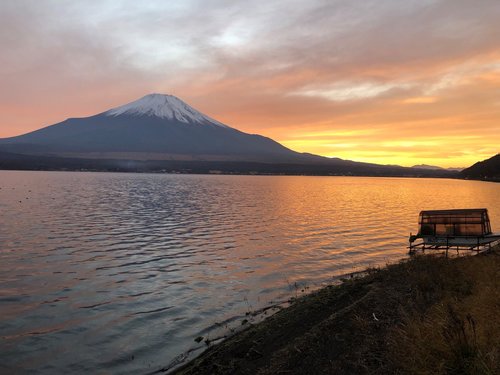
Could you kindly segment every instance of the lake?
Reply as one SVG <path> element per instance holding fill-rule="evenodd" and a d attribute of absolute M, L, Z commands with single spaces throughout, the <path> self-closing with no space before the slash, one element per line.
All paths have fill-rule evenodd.
<path fill-rule="evenodd" d="M 464 180 L 343 177 L 180 175 L 102 173 L 0 171 L 0 372 L 69 373 L 148 373 L 177 363 L 200 352 L 207 344 L 194 342 L 199 335 L 212 341 L 241 327 L 245 320 L 253 320 L 247 313 L 286 301 L 358 270 L 397 261 L 407 256 L 407 239 L 410 232 L 416 232 L 419 210 L 488 207 L 493 230 L 500 231 L 500 184 Z"/>

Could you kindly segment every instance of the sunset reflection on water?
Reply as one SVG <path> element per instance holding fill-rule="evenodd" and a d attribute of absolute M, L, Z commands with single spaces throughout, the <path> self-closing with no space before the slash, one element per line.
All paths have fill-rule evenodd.
<path fill-rule="evenodd" d="M 130 373 L 163 367 L 188 349 L 199 346 L 193 341 L 197 336 L 213 337 L 233 326 L 239 326 L 246 313 L 287 299 L 303 289 L 310 290 L 333 281 L 337 277 L 369 266 L 385 264 L 405 257 L 408 234 L 416 231 L 419 210 L 489 207 L 492 228 L 500 232 L 500 184 L 458 180 L 342 177 L 228 176 L 164 175 L 95 173 L 0 172 L 0 308 L 0 354 L 3 359 L 0 370 L 10 372 L 36 370 L 42 373 L 63 372 L 109 372 Z"/>

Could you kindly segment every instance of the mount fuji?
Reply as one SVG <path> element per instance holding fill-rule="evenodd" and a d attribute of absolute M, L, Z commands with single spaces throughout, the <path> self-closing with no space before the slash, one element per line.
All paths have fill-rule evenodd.
<path fill-rule="evenodd" d="M 230 127 L 198 111 L 175 96 L 159 94 L 149 94 L 135 101 L 87 118 L 72 118 L 30 133 L 10 138 L 0 139 L 0 150 L 22 154 L 101 159 L 166 160 L 212 160 L 274 162 L 291 162 L 327 159 L 317 156 L 298 153 L 287 148 L 269 138 L 258 135 L 245 133 Z"/>
<path fill-rule="evenodd" d="M 64 121 L 20 136 L 0 139 L 0 169 L 57 170 L 171 171 L 190 173 L 209 173 L 216 172 L 233 173 L 292 174 L 396 176 L 442 176 L 451 174 L 440 171 L 363 163 L 296 152 L 264 136 L 245 133 L 230 127 L 198 111 L 175 96 L 159 94 L 149 94 L 137 100 L 90 117 L 80 118 L 70 118 Z"/>

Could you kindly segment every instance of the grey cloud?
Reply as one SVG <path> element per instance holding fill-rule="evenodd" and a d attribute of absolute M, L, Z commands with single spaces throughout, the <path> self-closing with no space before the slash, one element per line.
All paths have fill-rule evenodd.
<path fill-rule="evenodd" d="M 349 0 L 289 1 L 229 1 L 203 0 L 175 2 L 155 1 L 99 1 L 7 0 L 0 3 L 0 44 L 4 53 L 0 56 L 1 102 L 6 103 L 27 100 L 26 96 L 37 96 L 42 103 L 54 105 L 62 99 L 69 106 L 71 101 L 87 102 L 90 108 L 103 100 L 115 105 L 149 91 L 180 91 L 202 104 L 213 103 L 217 112 L 220 107 L 210 95 L 238 99 L 239 103 L 225 103 L 229 111 L 265 105 L 264 101 L 270 100 L 284 111 L 290 111 L 290 103 L 305 103 L 307 109 L 328 108 L 339 113 L 352 111 L 352 105 L 334 106 L 324 102 L 287 97 L 290 92 L 315 84 L 327 85 L 342 81 L 368 81 L 382 84 L 407 79 L 425 85 L 458 61 L 492 53 L 499 53 L 500 27 L 500 2 L 493 0 L 454 0 L 432 1 L 370 0 L 354 2 Z"/>
<path fill-rule="evenodd" d="M 499 1 L 473 0 L 426 1 L 374 0 L 361 2 L 343 1 L 283 1 L 279 2 L 209 1 L 180 2 L 188 5 L 172 8 L 168 2 L 156 1 L 143 2 L 113 1 L 88 2 L 32 1 L 6 1 L 0 4 L 2 45 L 11 51 L 7 66 L 49 60 L 55 65 L 67 66 L 69 70 L 88 71 L 89 76 L 114 69 L 117 76 L 122 70 L 124 79 L 134 71 L 147 76 L 152 74 L 168 80 L 168 73 L 182 71 L 185 66 L 197 68 L 191 60 L 198 60 L 198 68 L 212 70 L 222 76 L 247 76 L 273 74 L 311 67 L 319 70 L 318 78 L 334 80 L 347 75 L 378 75 L 370 70 L 395 66 L 400 72 L 402 63 L 411 66 L 438 63 L 444 59 L 450 60 L 498 49 L 500 5 Z M 215 43 L 235 26 L 237 33 L 250 35 L 241 44 L 227 45 Z M 188 73 L 196 76 L 196 69 L 189 69 Z"/>

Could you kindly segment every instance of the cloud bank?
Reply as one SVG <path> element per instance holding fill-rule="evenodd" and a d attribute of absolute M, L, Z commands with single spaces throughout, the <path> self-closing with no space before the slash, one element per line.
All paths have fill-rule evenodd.
<path fill-rule="evenodd" d="M 363 161 L 409 165 L 422 163 L 449 166 L 465 166 L 500 151 L 500 2 L 493 0 L 471 0 L 415 1 L 383 0 L 355 2 L 346 0 L 253 2 L 235 1 L 103 1 L 7 0 L 0 2 L 0 137 L 17 135 L 71 117 L 92 115 L 152 92 L 170 93 L 178 96 L 210 116 L 241 130 L 269 136 L 296 150 Z"/>

